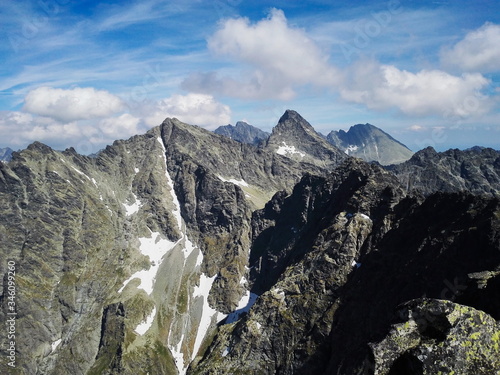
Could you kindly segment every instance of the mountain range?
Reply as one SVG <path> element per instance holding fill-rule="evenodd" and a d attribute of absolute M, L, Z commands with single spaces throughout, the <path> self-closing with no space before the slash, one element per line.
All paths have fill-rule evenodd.
<path fill-rule="evenodd" d="M 246 143 L 250 144 L 257 145 L 264 141 L 268 138 L 270 134 L 255 127 L 245 122 L 238 121 L 235 126 L 228 124 L 230 125 L 221 126 L 214 130 L 215 133 L 221 135 L 228 137 L 242 143 Z"/>
<path fill-rule="evenodd" d="M 500 365 L 500 152 L 490 149 L 455 150 L 439 153 L 430 148 L 417 152 L 402 164 L 385 166 L 355 158 L 330 143 L 295 111 L 287 110 L 269 136 L 253 145 L 169 118 L 145 134 L 119 140 L 92 157 L 81 155 L 71 148 L 60 152 L 38 142 L 15 154 L 9 163 L 0 163 L 0 243 L 2 286 L 0 319 L 10 319 L 9 268 L 15 267 L 15 368 L 2 360 L 0 372 L 8 374 L 401 374 L 474 373 L 495 374 Z M 6 359 L 10 354 L 7 335 L 1 335 L 1 355 Z"/>
<path fill-rule="evenodd" d="M 383 165 L 398 164 L 407 160 L 414 154 L 404 145 L 382 130 L 370 124 L 360 124 L 352 126 L 346 133 L 344 130 L 330 132 L 326 137 L 321 134 L 316 132 L 312 126 L 307 123 L 302 134 L 307 139 L 311 137 L 316 137 L 316 143 L 323 143 L 317 139 L 319 137 L 323 138 L 337 149 L 344 151 L 347 155 L 358 157 L 368 162 L 375 161 Z M 270 134 L 244 122 L 237 122 L 235 126 L 229 125 L 219 127 L 214 132 L 240 142 L 256 145 L 263 144 L 268 141 Z M 294 150 L 282 145 L 287 145 L 287 139 L 278 142 L 281 147 L 282 152 L 286 152 L 290 153 Z M 272 130 L 274 138 L 278 137 L 280 130 L 276 128 Z M 297 133 L 298 138 L 298 144 L 301 144 L 301 134 Z M 293 111 L 286 112 L 292 113 Z"/>

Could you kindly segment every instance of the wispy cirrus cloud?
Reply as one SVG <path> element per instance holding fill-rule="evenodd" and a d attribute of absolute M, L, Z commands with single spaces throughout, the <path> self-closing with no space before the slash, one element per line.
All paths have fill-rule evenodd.
<path fill-rule="evenodd" d="M 163 19 L 174 14 L 185 11 L 189 3 L 185 2 L 173 1 L 168 2 L 155 0 L 141 1 L 129 3 L 122 3 L 105 6 L 102 17 L 97 21 L 97 31 L 114 31 L 125 28 L 129 26 Z"/>

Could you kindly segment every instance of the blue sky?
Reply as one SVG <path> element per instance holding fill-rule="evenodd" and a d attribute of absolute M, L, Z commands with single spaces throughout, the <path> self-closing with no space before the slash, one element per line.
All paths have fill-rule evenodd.
<path fill-rule="evenodd" d="M 22 0 L 1 3 L 0 10 L 2 68 L 0 72 L 0 147 L 23 148 L 37 139 L 59 150 L 72 146 L 82 153 L 93 153 L 112 141 L 147 131 L 169 116 L 210 129 L 242 120 L 269 131 L 287 108 L 295 109 L 323 134 L 359 123 L 371 123 L 385 130 L 415 151 L 429 145 L 441 150 L 479 145 L 500 148 L 500 4 L 494 0 L 458 1 L 311 1 L 188 0 L 178 1 L 121 1 Z"/>

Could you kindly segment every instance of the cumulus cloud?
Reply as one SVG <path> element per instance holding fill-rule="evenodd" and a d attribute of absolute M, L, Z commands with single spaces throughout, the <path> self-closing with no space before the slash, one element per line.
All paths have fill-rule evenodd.
<path fill-rule="evenodd" d="M 217 92 L 231 96 L 252 99 L 274 98 L 283 99 L 291 99 L 294 95 L 294 87 L 298 85 L 312 84 L 318 86 L 328 86 L 338 81 L 338 70 L 328 63 L 328 58 L 308 35 L 304 30 L 292 27 L 288 23 L 284 14 L 281 10 L 273 9 L 270 13 L 269 17 L 253 24 L 246 18 L 229 19 L 224 21 L 219 29 L 208 40 L 208 47 L 211 52 L 218 56 L 226 57 L 245 64 L 249 71 L 242 72 L 242 76 L 250 76 L 245 80 L 240 77 L 220 76 L 214 73 L 198 73 L 191 76 L 184 82 L 184 87 L 192 91 L 203 92 Z"/>
<path fill-rule="evenodd" d="M 101 131 L 106 135 L 113 139 L 124 138 L 141 133 L 140 123 L 140 119 L 131 115 L 127 113 L 125 113 L 117 117 L 113 117 L 104 119 L 100 121 L 98 126 Z"/>
<path fill-rule="evenodd" d="M 396 108 L 407 115 L 418 116 L 434 115 L 466 117 L 485 113 L 490 109 L 492 104 L 491 100 L 481 95 L 481 90 L 486 88 L 491 82 L 479 73 L 456 76 L 437 70 L 424 70 L 414 73 L 399 69 L 390 65 L 381 65 L 374 62 L 355 65 L 346 72 L 349 77 L 340 88 L 340 93 L 343 98 L 349 101 L 366 105 L 369 108 L 378 110 Z"/>
<path fill-rule="evenodd" d="M 54 147 L 65 148 L 64 144 L 69 141 L 80 139 L 84 134 L 84 129 L 75 122 L 62 124 L 49 118 L 37 117 L 27 113 L 12 111 L 0 112 L 0 138 L 9 146 L 13 148 L 21 148 L 35 141 L 35 140 L 52 144 Z"/>
<path fill-rule="evenodd" d="M 441 59 L 445 66 L 453 67 L 457 67 L 465 71 L 472 72 L 480 72 L 484 73 L 500 71 L 500 25 L 487 23 L 478 29 L 470 32 L 460 41 L 451 48 L 442 50 Z"/>
<path fill-rule="evenodd" d="M 168 117 L 175 117 L 184 122 L 205 127 L 209 129 L 213 129 L 221 125 L 229 123 L 231 118 L 231 112 L 229 106 L 223 104 L 217 101 L 212 95 L 190 93 L 186 95 L 176 94 L 168 98 L 162 100 L 157 103 L 152 113 L 145 117 L 145 123 L 150 126 L 155 126 L 161 124 L 164 119 Z"/>
<path fill-rule="evenodd" d="M 63 89 L 48 87 L 40 87 L 29 92 L 25 98 L 24 110 L 30 113 L 51 118 L 61 122 L 68 122 L 87 119 L 98 118 L 109 116 L 123 110 L 124 104 L 121 99 L 107 91 L 94 89 L 90 87 L 84 88 Z"/>
<path fill-rule="evenodd" d="M 57 116 L 52 112 L 56 108 L 51 108 L 43 111 L 35 105 L 36 98 L 41 98 L 41 92 L 48 93 L 51 100 L 61 92 L 60 101 L 54 101 L 58 109 L 69 96 L 69 92 L 80 93 L 80 90 L 70 90 L 48 89 L 29 93 L 26 102 L 30 104 L 31 113 L 16 111 L 0 111 L 0 135 L 3 145 L 15 148 L 23 148 L 35 141 L 43 142 L 56 149 L 64 149 L 71 146 L 84 154 L 94 153 L 117 139 L 125 139 L 134 135 L 143 133 L 151 127 L 159 125 L 167 117 L 176 117 L 182 121 L 206 127 L 211 129 L 230 122 L 231 109 L 209 95 L 199 94 L 175 95 L 157 102 L 146 104 L 144 108 L 132 113 L 115 113 L 121 106 L 116 105 L 112 111 L 93 112 L 92 116 L 77 115 L 75 113 Z M 93 89 L 84 89 L 86 93 L 95 92 L 98 98 L 104 99 L 110 96 L 112 100 L 114 95 Z M 104 118 L 96 118 L 98 113 L 101 117 L 108 113 L 112 114 Z M 89 105 L 90 99 L 85 99 L 84 107 Z M 76 118 L 76 120 L 68 121 L 64 120 Z M 81 111 L 83 107 L 77 110 Z"/>

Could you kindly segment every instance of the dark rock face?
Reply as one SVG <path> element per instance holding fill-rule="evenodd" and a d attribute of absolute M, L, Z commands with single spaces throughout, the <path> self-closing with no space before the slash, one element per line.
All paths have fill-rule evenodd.
<path fill-rule="evenodd" d="M 244 143 L 251 144 L 256 146 L 260 144 L 268 138 L 270 134 L 264 131 L 245 122 L 238 121 L 235 126 L 231 125 L 221 126 L 214 130 L 214 133 L 225 136 L 239 142 Z"/>
<path fill-rule="evenodd" d="M 379 363 L 389 362 L 380 353 L 387 353 L 398 362 L 386 366 L 394 373 L 400 368 L 423 367 L 421 362 L 414 362 L 413 356 L 397 357 L 405 352 L 390 345 L 380 352 L 372 350 L 372 343 L 382 342 L 389 333 L 400 303 L 425 296 L 459 302 L 467 300 L 475 308 L 488 307 L 488 313 L 497 318 L 499 312 L 497 303 L 485 304 L 484 298 L 471 299 L 467 296 L 481 294 L 480 285 L 490 285 L 487 300 L 497 301 L 499 297 L 494 278 L 500 264 L 499 199 L 480 198 L 465 194 L 436 194 L 426 199 L 420 196 L 407 196 L 394 177 L 378 167 L 349 161 L 326 178 L 306 177 L 296 187 L 290 198 L 279 194 L 261 211 L 254 214 L 253 223 L 254 240 L 251 255 L 253 291 L 261 295 L 248 314 L 237 323 L 222 327 L 203 361 L 191 370 L 193 374 L 219 373 L 306 374 L 373 374 Z M 488 342 L 499 334 L 493 318 L 489 317 L 490 326 L 482 337 L 483 348 L 476 347 L 484 356 L 484 368 L 496 368 L 495 349 Z M 468 369 L 454 363 L 462 351 L 451 351 L 442 361 L 452 369 Z M 421 334 L 440 338 L 447 334 L 436 319 L 435 326 Z M 463 347 L 467 345 L 466 328 L 458 328 L 455 338 Z M 287 233 L 295 232 L 291 240 Z"/>
<path fill-rule="evenodd" d="M 387 167 L 388 169 L 397 175 L 402 184 L 408 190 L 416 189 L 428 195 L 436 191 L 450 192 L 467 191 L 477 194 L 486 194 L 498 196 L 500 192 L 500 152 L 489 148 L 476 148 L 463 151 L 454 149 L 438 153 L 433 148 L 429 147 L 418 152 L 408 161 L 399 165 Z"/>
<path fill-rule="evenodd" d="M 498 367 L 498 343 L 500 311 L 500 201 L 496 195 L 473 195 L 469 192 L 433 192 L 438 184 L 419 186 L 401 183 L 401 174 L 349 157 L 324 141 L 297 112 L 287 111 L 264 147 L 241 143 L 171 118 L 145 134 L 112 144 L 92 158 L 77 154 L 73 148 L 59 153 L 38 142 L 13 155 L 11 163 L 0 163 L 0 259 L 15 261 L 17 276 L 17 368 L 19 374 L 321 374 L 476 372 L 489 373 Z M 489 150 L 471 150 L 475 156 L 463 169 L 464 188 L 485 193 L 475 187 L 487 180 L 486 190 L 497 188 L 494 153 Z M 5 321 L 8 304 L 6 261 L 1 262 L 0 320 Z M 428 151 L 419 155 L 422 169 L 431 168 L 427 158 L 441 164 L 444 157 Z M 5 356 L 5 336 L 0 336 L 0 355 Z M 0 373 L 11 373 L 5 362 L 0 363 Z M 225 315 L 240 310 L 237 317 Z"/>
<path fill-rule="evenodd" d="M 383 165 L 398 164 L 411 158 L 414 153 L 404 145 L 382 130 L 370 124 L 359 124 L 353 126 L 346 132 L 342 130 L 330 132 L 327 136 L 327 140 L 336 147 L 344 151 L 348 155 L 361 158 L 366 161 L 375 161 Z"/>

